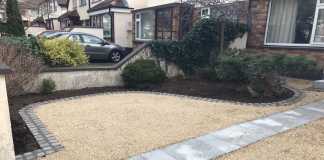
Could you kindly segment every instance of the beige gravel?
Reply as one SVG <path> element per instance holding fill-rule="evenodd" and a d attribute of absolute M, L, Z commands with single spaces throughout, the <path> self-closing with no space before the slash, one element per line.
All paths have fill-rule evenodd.
<path fill-rule="evenodd" d="M 59 140 L 65 146 L 64 150 L 44 158 L 48 160 L 70 160 L 74 159 L 83 160 L 90 160 L 94 159 L 103 160 L 112 160 L 125 159 L 131 156 L 157 148 L 161 147 L 187 139 L 199 136 L 218 129 L 224 128 L 237 123 L 255 119 L 261 117 L 277 112 L 285 111 L 300 105 L 319 100 L 324 98 L 324 94 L 317 92 L 307 91 L 306 96 L 302 101 L 290 106 L 284 106 L 263 108 L 251 106 L 244 106 L 227 103 L 218 103 L 201 101 L 168 96 L 132 93 L 133 94 L 119 94 L 89 97 L 80 99 L 54 103 L 45 105 L 37 109 L 36 112 L 47 127 Z M 301 87 L 310 82 L 305 81 L 290 80 L 291 84 Z"/>
<path fill-rule="evenodd" d="M 324 160 L 324 119 L 320 120 L 300 128 L 292 130 L 286 133 L 272 137 L 243 149 L 237 151 L 223 157 L 216 159 L 219 160 L 280 160 Z"/>

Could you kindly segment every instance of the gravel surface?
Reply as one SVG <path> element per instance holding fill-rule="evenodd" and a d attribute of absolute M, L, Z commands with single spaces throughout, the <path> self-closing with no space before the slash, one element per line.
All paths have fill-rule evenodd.
<path fill-rule="evenodd" d="M 216 159 L 219 160 L 280 160 L 324 160 L 324 119 L 321 120 L 317 121 L 300 128 L 292 130 L 286 133 L 269 138 L 265 140 L 249 146 L 249 147 L 239 150 L 223 157 Z"/>
<path fill-rule="evenodd" d="M 110 159 L 112 160 L 121 159 L 157 148 L 161 147 L 187 139 L 205 134 L 212 131 L 232 125 L 234 123 L 250 120 L 267 115 L 276 111 L 280 111 L 286 109 L 286 107 L 273 107 L 265 108 L 235 105 L 227 103 L 215 103 L 196 100 L 183 99 L 176 97 L 133 93 L 135 94 L 120 94 L 90 97 L 81 99 L 55 103 L 46 105 L 36 110 L 41 120 L 47 125 L 48 129 L 56 135 L 59 141 L 65 146 L 65 150 L 47 157 L 45 159 L 69 160 L 72 159 Z"/>
<path fill-rule="evenodd" d="M 305 91 L 305 97 L 299 102 L 290 106 L 284 106 L 260 108 L 260 107 L 236 105 L 228 103 L 219 103 L 185 99 L 176 97 L 146 94 L 133 93 L 129 94 L 119 94 L 89 97 L 80 99 L 54 103 L 45 105 L 37 109 L 36 112 L 47 127 L 58 139 L 66 148 L 62 151 L 45 157 L 46 160 L 67 160 L 76 159 L 80 160 L 99 159 L 111 160 L 122 159 L 126 159 L 131 156 L 185 140 L 191 138 L 203 135 L 212 131 L 227 127 L 237 123 L 255 119 L 277 112 L 285 111 L 298 106 L 319 100 L 324 99 L 324 93 L 309 91 Z M 290 80 L 289 83 L 304 90 L 309 82 L 303 81 Z M 246 153 L 253 152 L 259 152 L 256 150 L 264 150 L 266 155 L 269 151 L 261 148 L 257 147 Z M 287 142 L 283 141 L 277 145 L 280 145 Z M 278 159 L 270 157 L 265 159 Z M 237 157 L 231 159 L 242 159 Z M 263 159 L 257 156 L 257 159 Z"/>

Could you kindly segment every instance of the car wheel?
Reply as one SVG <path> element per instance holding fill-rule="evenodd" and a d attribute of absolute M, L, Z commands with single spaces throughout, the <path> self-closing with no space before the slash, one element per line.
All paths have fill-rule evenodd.
<path fill-rule="evenodd" d="M 122 55 L 120 51 L 115 50 L 113 51 L 112 51 L 110 55 L 110 59 L 113 63 L 117 63 L 121 61 L 122 59 Z"/>

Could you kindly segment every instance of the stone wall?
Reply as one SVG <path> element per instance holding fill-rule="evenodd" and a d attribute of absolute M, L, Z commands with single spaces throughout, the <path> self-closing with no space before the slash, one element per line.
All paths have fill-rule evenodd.
<path fill-rule="evenodd" d="M 15 158 L 14 148 L 13 145 L 12 132 L 10 118 L 9 112 L 9 108 L 7 96 L 6 84 L 5 79 L 5 75 L 3 75 L 7 72 L 8 68 L 7 68 L 2 65 L 0 65 L 0 114 L 0 160 L 14 160 Z"/>
<path fill-rule="evenodd" d="M 109 87 L 124 86 L 123 81 L 121 75 L 123 70 L 128 64 L 133 62 L 139 59 L 152 59 L 158 61 L 162 68 L 167 74 L 168 77 L 174 77 L 184 73 L 173 64 L 164 61 L 158 60 L 152 56 L 151 51 L 145 44 L 137 48 L 120 62 L 112 66 L 105 67 L 101 68 L 53 68 L 41 73 L 38 77 L 30 86 L 26 87 L 27 92 L 34 93 L 40 91 L 41 86 L 44 79 L 52 79 L 56 84 L 56 90 L 74 90 L 86 88 L 97 87 Z"/>

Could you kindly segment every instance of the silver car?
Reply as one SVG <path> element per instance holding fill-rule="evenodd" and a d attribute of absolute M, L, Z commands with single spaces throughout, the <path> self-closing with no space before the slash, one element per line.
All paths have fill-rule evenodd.
<path fill-rule="evenodd" d="M 124 56 L 125 58 L 126 52 L 125 48 L 122 47 L 116 44 L 110 43 L 105 40 L 90 34 L 75 32 L 67 32 L 55 38 L 67 38 L 70 40 L 78 42 L 85 47 L 85 51 L 86 53 L 90 58 L 90 60 L 103 60 L 110 61 L 114 63 L 120 62 Z"/>

